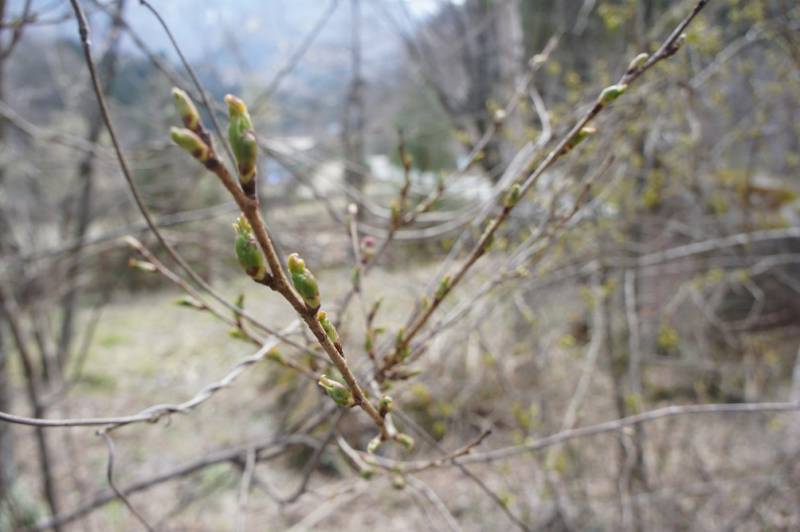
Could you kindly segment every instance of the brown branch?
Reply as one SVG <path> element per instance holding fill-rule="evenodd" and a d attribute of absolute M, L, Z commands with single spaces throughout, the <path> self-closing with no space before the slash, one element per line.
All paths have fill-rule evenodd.
<path fill-rule="evenodd" d="M 103 437 L 108 449 L 108 460 L 106 472 L 107 480 L 110 487 L 114 493 L 145 528 L 149 532 L 153 532 L 154 529 L 148 522 L 132 504 L 122 491 L 118 489 L 114 480 L 115 449 L 113 441 L 109 434 L 105 431 L 99 431 L 99 435 Z"/>
<path fill-rule="evenodd" d="M 491 430 L 486 430 L 472 441 L 465 445 L 440 457 L 431 460 L 410 462 L 395 460 L 363 452 L 356 451 L 365 463 L 379 467 L 388 471 L 404 474 L 418 473 L 427 470 L 441 467 L 446 464 L 471 453 L 491 434 Z"/>
<path fill-rule="evenodd" d="M 408 347 L 410 342 L 422 329 L 444 300 L 462 280 L 475 263 L 484 255 L 497 230 L 508 218 L 519 201 L 510 204 L 506 203 L 500 213 L 490 221 L 488 226 L 463 263 L 454 273 L 442 277 L 436 295 L 423 311 L 412 320 L 410 325 L 391 351 L 386 355 L 381 374 L 401 361 L 400 353 Z M 520 189 L 518 195 L 520 201 L 545 172 L 569 152 L 584 128 L 607 107 L 608 103 L 601 93 L 589 109 L 541 162 L 532 167 L 528 167 L 516 182 Z M 675 55 L 680 45 L 680 38 L 686 28 L 705 6 L 709 0 L 700 0 L 690 14 L 686 16 L 659 48 L 643 65 L 626 71 L 618 81 L 618 85 L 630 86 L 645 72 L 662 60 Z M 440 284 L 447 279 L 446 285 Z"/>
<path fill-rule="evenodd" d="M 151 231 L 170 256 L 187 274 L 193 281 L 216 300 L 234 312 L 237 308 L 220 295 L 196 273 L 181 255 L 166 240 L 156 225 L 154 220 L 143 200 L 136 184 L 133 179 L 128 163 L 118 139 L 98 76 L 91 49 L 90 31 L 85 14 L 78 0 L 70 0 L 77 19 L 81 42 L 86 64 L 89 71 L 93 89 L 105 124 L 108 130 L 120 167 L 137 206 Z M 270 331 L 267 327 L 248 314 L 242 313 L 247 319 L 263 330 Z M 144 1 L 139 0 L 155 12 L 158 17 L 157 12 Z M 214 117 L 215 125 L 220 132 L 219 127 Z M 205 94 L 201 88 L 201 93 L 205 99 Z M 213 113 L 209 107 L 213 119 Z"/>
<path fill-rule="evenodd" d="M 0 286 L 0 316 L 4 317 L 8 325 L 15 343 L 22 367 L 27 396 L 35 418 L 46 416 L 46 410 L 40 395 L 39 385 L 31 354 L 28 349 L 28 345 L 23 333 L 19 318 L 21 314 L 14 295 Z M 59 511 L 58 491 L 52 468 L 52 461 L 47 436 L 40 426 L 35 432 L 40 472 L 42 479 L 45 498 L 52 514 L 57 515 Z M 56 532 L 61 529 L 55 527 Z"/>
<path fill-rule="evenodd" d="M 611 432 L 617 432 L 628 427 L 650 422 L 665 418 L 682 416 L 735 414 L 739 413 L 754 414 L 789 412 L 800 411 L 800 402 L 710 404 L 688 405 L 679 406 L 674 405 L 615 420 L 584 427 L 563 431 L 522 445 L 503 448 L 483 453 L 475 453 L 455 461 L 462 464 L 481 462 L 489 462 L 506 459 L 519 455 L 543 449 L 575 439 L 590 437 Z"/>
<path fill-rule="evenodd" d="M 516 527 L 526 532 L 530 529 L 523 520 L 514 513 L 506 502 L 477 475 L 464 465 L 456 460 L 452 460 L 451 462 L 465 476 L 487 495 L 492 502 L 499 508 Z M 433 437 L 428 434 L 426 430 L 419 426 L 410 416 L 399 410 L 395 410 L 395 414 L 403 420 L 418 435 L 441 454 L 446 454 L 446 452 Z"/>
<path fill-rule="evenodd" d="M 217 464 L 241 460 L 242 456 L 251 450 L 255 452 L 257 461 L 264 461 L 277 457 L 291 446 L 300 445 L 317 448 L 317 441 L 307 436 L 297 435 L 276 439 L 266 440 L 212 453 L 206 456 L 151 477 L 132 483 L 119 490 L 129 496 L 173 480 L 180 479 Z M 109 490 L 103 493 L 69 513 L 47 520 L 41 521 L 28 530 L 34 531 L 41 531 L 76 521 L 116 500 L 117 496 L 114 492 Z M 272 452 L 265 456 L 260 456 L 260 453 L 275 448 Z"/>
<path fill-rule="evenodd" d="M 151 406 L 134 415 L 115 417 L 91 418 L 49 419 L 26 417 L 0 412 L 0 421 L 36 427 L 77 427 L 106 426 L 110 429 L 127 425 L 146 422 L 153 423 L 159 421 L 162 417 L 177 413 L 186 414 L 208 400 L 221 390 L 230 386 L 251 366 L 261 361 L 269 356 L 278 341 L 271 337 L 256 353 L 241 360 L 235 364 L 227 375 L 218 381 L 207 386 L 190 399 L 180 404 L 165 404 Z"/>

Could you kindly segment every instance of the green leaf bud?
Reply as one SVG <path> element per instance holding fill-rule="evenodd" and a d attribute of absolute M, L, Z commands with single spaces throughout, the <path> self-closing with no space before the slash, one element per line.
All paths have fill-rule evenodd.
<path fill-rule="evenodd" d="M 576 145 L 595 133 L 597 132 L 596 128 L 589 126 L 581 128 L 575 137 L 575 145 Z"/>
<path fill-rule="evenodd" d="M 225 96 L 225 101 L 228 107 L 229 119 L 228 137 L 236 159 L 242 183 L 250 183 L 255 175 L 258 147 L 251 119 L 246 104 L 240 99 L 230 94 Z"/>
<path fill-rule="evenodd" d="M 197 130 L 200 124 L 200 116 L 196 107 L 186 92 L 176 87 L 175 86 L 172 90 L 175 106 L 185 127 L 193 131 Z"/>
<path fill-rule="evenodd" d="M 147 261 L 138 260 L 133 258 L 130 258 L 128 263 L 129 267 L 145 272 L 149 273 L 156 272 L 157 268 L 151 262 Z"/>
<path fill-rule="evenodd" d="M 399 433 L 395 435 L 394 439 L 404 447 L 406 451 L 410 452 L 414 448 L 415 442 L 413 438 L 407 434 L 403 433 Z"/>
<path fill-rule="evenodd" d="M 264 257 L 253 234 L 252 229 L 247 219 L 242 214 L 233 225 L 236 232 L 235 247 L 235 253 L 240 264 L 246 273 L 252 278 L 257 281 L 261 281 L 265 279 L 267 274 L 266 266 Z"/>
<path fill-rule="evenodd" d="M 412 168 L 413 162 L 413 158 L 411 154 L 405 151 L 404 152 L 402 158 L 402 162 L 405 172 L 408 173 Z"/>
<path fill-rule="evenodd" d="M 495 238 L 495 234 L 493 231 L 493 227 L 496 225 L 492 222 L 489 222 L 484 229 L 483 233 L 481 235 L 480 240 L 485 240 L 484 246 L 482 251 L 485 252 L 489 251 L 494 243 Z"/>
<path fill-rule="evenodd" d="M 423 311 L 428 309 L 431 305 L 431 301 L 429 297 L 425 295 L 426 296 L 422 296 L 420 302 L 420 306 Z"/>
<path fill-rule="evenodd" d="M 508 192 L 504 200 L 504 207 L 509 209 L 514 207 L 519 200 L 521 195 L 521 188 L 519 183 L 515 183 Z"/>
<path fill-rule="evenodd" d="M 409 355 L 410 351 L 409 347 L 405 341 L 405 334 L 406 330 L 404 326 L 399 328 L 397 332 L 395 338 L 395 347 L 397 359 L 401 361 L 405 360 Z"/>
<path fill-rule="evenodd" d="M 395 346 L 396 348 L 402 345 L 404 340 L 405 332 L 405 327 L 401 326 L 398 330 L 395 337 Z"/>
<path fill-rule="evenodd" d="M 228 107 L 229 117 L 244 120 L 245 129 L 252 129 L 252 124 L 247 107 L 243 100 L 231 94 L 228 94 L 223 98 Z"/>
<path fill-rule="evenodd" d="M 321 299 L 318 284 L 314 276 L 306 267 L 304 262 L 296 252 L 288 256 L 287 262 L 290 275 L 294 287 L 303 299 L 307 306 L 311 309 L 317 309 L 320 305 Z"/>
<path fill-rule="evenodd" d="M 249 131 L 242 135 L 239 153 L 236 154 L 240 178 L 243 183 L 248 183 L 252 181 L 256 174 L 257 165 L 258 147 L 257 141 L 253 132 Z"/>
<path fill-rule="evenodd" d="M 450 288 L 451 279 L 449 275 L 445 275 L 441 280 L 437 288 L 434 296 L 435 300 L 440 300 L 444 298 L 448 292 Z"/>
<path fill-rule="evenodd" d="M 372 352 L 372 351 L 374 347 L 374 343 L 373 334 L 368 333 L 365 338 L 364 347 L 365 351 L 369 353 Z"/>
<path fill-rule="evenodd" d="M 183 296 L 178 299 L 174 302 L 179 306 L 201 310 L 204 310 L 208 307 L 196 299 L 192 297 L 188 296 Z"/>
<path fill-rule="evenodd" d="M 398 226 L 400 222 L 401 212 L 400 205 L 399 201 L 395 199 L 391 201 L 390 206 L 390 220 L 392 225 L 396 227 Z"/>
<path fill-rule="evenodd" d="M 340 345 L 340 341 L 338 333 L 334 325 L 329 319 L 326 311 L 320 310 L 317 314 L 317 319 L 328 337 L 336 346 Z"/>
<path fill-rule="evenodd" d="M 627 88 L 627 84 L 616 84 L 605 88 L 601 93 L 600 98 L 600 102 L 605 105 L 610 103 L 615 100 L 625 92 Z"/>
<path fill-rule="evenodd" d="M 686 33 L 682 33 L 674 42 L 671 48 L 672 51 L 675 52 L 681 48 L 685 42 L 687 37 Z"/>
<path fill-rule="evenodd" d="M 242 310 L 244 309 L 245 297 L 245 296 L 244 292 L 240 292 L 236 300 L 235 299 L 234 306 L 238 308 L 236 309 Z"/>
<path fill-rule="evenodd" d="M 278 363 L 283 364 L 285 361 L 282 355 L 279 350 L 273 348 L 266 353 L 266 358 L 273 361 Z"/>
<path fill-rule="evenodd" d="M 383 441 L 380 435 L 377 435 L 368 443 L 367 448 L 367 452 L 370 454 L 374 454 L 378 449 L 382 445 Z"/>
<path fill-rule="evenodd" d="M 229 331 L 229 336 L 232 338 L 242 340 L 249 340 L 248 336 L 240 329 L 238 328 L 234 328 L 230 330 Z"/>
<path fill-rule="evenodd" d="M 355 405 L 355 401 L 349 388 L 338 382 L 329 378 L 323 374 L 318 381 L 319 386 L 323 388 L 326 393 L 332 398 L 337 405 L 344 407 L 351 407 Z"/>
<path fill-rule="evenodd" d="M 383 417 L 392 411 L 393 401 L 391 397 L 385 394 L 379 401 L 379 414 Z"/>
<path fill-rule="evenodd" d="M 185 128 L 177 128 L 173 127 L 170 131 L 170 135 L 173 142 L 186 151 L 201 162 L 205 163 L 209 160 L 211 153 L 210 149 L 205 143 L 197 134 L 190 130 Z"/>
<path fill-rule="evenodd" d="M 564 148 L 562 153 L 567 153 L 579 144 L 592 135 L 596 132 L 596 128 L 589 126 L 587 126 L 580 129 L 569 141 Z"/>
<path fill-rule="evenodd" d="M 636 57 L 632 59 L 627 68 L 627 72 L 631 72 L 637 70 L 642 67 L 649 58 L 649 54 L 645 53 L 639 53 Z"/>

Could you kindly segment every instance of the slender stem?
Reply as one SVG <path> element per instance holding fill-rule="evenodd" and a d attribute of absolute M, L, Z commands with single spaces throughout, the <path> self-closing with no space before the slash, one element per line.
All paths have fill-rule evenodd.
<path fill-rule="evenodd" d="M 500 213 L 493 219 L 461 265 L 454 274 L 448 276 L 451 280 L 437 295 L 421 314 L 414 319 L 401 340 L 395 345 L 394 349 L 385 359 L 383 371 L 400 362 L 399 354 L 422 329 L 444 300 L 462 280 L 475 263 L 484 255 L 497 230 L 509 217 L 518 202 L 504 205 Z M 515 182 L 520 186 L 520 201 L 545 172 L 570 151 L 570 147 L 583 129 L 608 106 L 599 95 L 591 107 L 538 165 L 527 168 Z M 709 1 L 700 0 L 692 11 L 675 29 L 652 57 L 641 66 L 625 72 L 617 83 L 630 86 L 645 72 L 662 60 L 674 55 L 678 51 L 680 35 Z M 529 174 L 525 178 L 521 179 L 525 174 Z"/>

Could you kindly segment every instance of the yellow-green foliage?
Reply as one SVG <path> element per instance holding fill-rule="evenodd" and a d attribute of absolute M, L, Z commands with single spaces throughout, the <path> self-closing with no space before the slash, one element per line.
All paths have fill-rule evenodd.
<path fill-rule="evenodd" d="M 659 330 L 657 338 L 657 345 L 665 351 L 674 351 L 678 348 L 680 340 L 678 332 L 674 327 L 667 323 L 663 323 Z"/>

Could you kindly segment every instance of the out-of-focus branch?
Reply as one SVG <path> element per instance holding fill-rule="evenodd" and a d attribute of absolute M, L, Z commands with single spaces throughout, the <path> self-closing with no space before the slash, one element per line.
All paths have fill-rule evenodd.
<path fill-rule="evenodd" d="M 683 416 L 742 414 L 763 414 L 800 411 L 800 402 L 792 401 L 788 402 L 681 405 L 669 406 L 620 419 L 564 431 L 517 446 L 508 447 L 482 453 L 474 453 L 455 461 L 461 463 L 489 462 L 507 459 L 523 454 L 554 446 L 574 439 L 583 438 L 619 431 L 632 426 L 665 418 Z"/>

